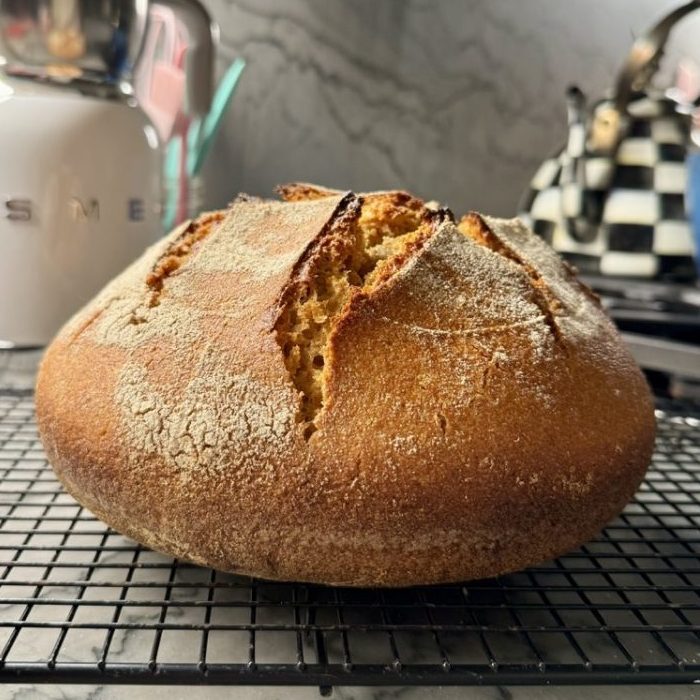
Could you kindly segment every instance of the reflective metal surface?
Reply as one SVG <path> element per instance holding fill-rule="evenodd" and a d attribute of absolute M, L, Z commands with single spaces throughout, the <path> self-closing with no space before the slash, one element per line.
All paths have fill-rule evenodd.
<path fill-rule="evenodd" d="M 39 79 L 54 83 L 70 84 L 87 91 L 91 86 L 116 86 L 122 93 L 130 94 L 132 73 L 142 47 L 148 19 L 149 0 L 0 0 L 0 65 L 8 75 Z M 218 39 L 218 29 L 199 0 L 160 0 L 154 3 L 172 8 L 187 29 L 188 49 L 186 60 L 188 113 L 193 116 L 203 116 L 208 112 L 213 91 L 214 44 Z"/>
<path fill-rule="evenodd" d="M 122 80 L 128 80 L 141 47 L 146 25 L 148 0 L 0 0 L 0 50 L 7 63 L 5 70 L 8 74 L 34 76 L 59 82 L 69 82 L 73 79 L 92 79 L 115 84 Z"/>

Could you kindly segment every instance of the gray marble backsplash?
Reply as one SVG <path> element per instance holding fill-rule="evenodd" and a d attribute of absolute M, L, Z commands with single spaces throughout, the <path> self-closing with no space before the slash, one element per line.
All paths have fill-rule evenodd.
<path fill-rule="evenodd" d="M 302 179 L 357 190 L 403 187 L 451 205 L 458 213 L 473 208 L 502 216 L 514 213 L 520 194 L 540 160 L 562 143 L 565 123 L 563 94 L 567 85 L 577 83 L 594 98 L 608 87 L 634 37 L 677 1 L 660 0 L 204 0 L 223 31 L 218 71 L 239 54 L 249 63 L 206 170 L 207 206 L 222 206 L 238 191 L 267 195 L 276 183 Z M 700 18 L 690 17 L 677 33 L 667 65 L 682 51 L 700 54 Z"/>

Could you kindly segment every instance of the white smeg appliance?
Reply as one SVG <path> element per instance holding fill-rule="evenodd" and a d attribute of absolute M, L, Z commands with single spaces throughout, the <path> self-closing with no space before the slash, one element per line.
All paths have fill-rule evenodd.
<path fill-rule="evenodd" d="M 149 9 L 148 0 L 0 0 L 0 347 L 44 346 L 66 319 L 163 232 L 160 214 L 162 195 L 162 155 L 157 132 L 135 100 L 131 80 L 147 28 Z M 196 0 L 158 0 L 176 11 L 190 34 L 187 62 L 186 98 L 190 112 L 206 114 L 211 99 L 215 30 L 206 11 Z"/>

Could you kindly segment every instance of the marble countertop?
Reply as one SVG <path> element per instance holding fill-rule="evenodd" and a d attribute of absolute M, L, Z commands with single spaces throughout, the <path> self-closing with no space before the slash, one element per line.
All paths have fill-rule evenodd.
<path fill-rule="evenodd" d="M 700 696 L 700 689 L 687 686 L 629 686 L 521 687 L 513 688 L 495 686 L 491 687 L 336 687 L 331 695 L 332 700 L 422 700 L 426 698 L 433 700 L 571 700 L 576 699 L 617 700 L 697 700 Z M 1 698 L 9 700 L 76 700 L 80 698 L 87 700 L 171 700 L 182 698 L 189 700 L 221 700 L 233 698 L 237 700 L 319 700 L 321 696 L 317 688 L 277 687 L 239 687 L 235 689 L 217 686 L 199 687 L 111 686 L 86 686 L 68 685 L 54 686 L 4 685 L 0 691 Z"/>

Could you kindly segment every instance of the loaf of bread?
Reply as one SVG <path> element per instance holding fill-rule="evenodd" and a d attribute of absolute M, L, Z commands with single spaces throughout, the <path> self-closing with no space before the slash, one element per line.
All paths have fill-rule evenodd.
<path fill-rule="evenodd" d="M 341 193 L 308 185 L 281 187 L 284 202 L 241 197 L 226 211 L 206 214 L 182 226 L 150 249 L 69 322 L 47 350 L 37 383 L 37 412 L 42 439 L 54 469 L 70 494 L 114 529 L 154 549 L 206 566 L 272 579 L 358 586 L 403 586 L 489 577 L 535 564 L 580 546 L 622 510 L 643 478 L 654 440 L 653 405 L 645 380 L 595 296 L 556 254 L 517 220 L 498 220 L 472 213 L 456 223 L 451 215 L 403 192 Z"/>

